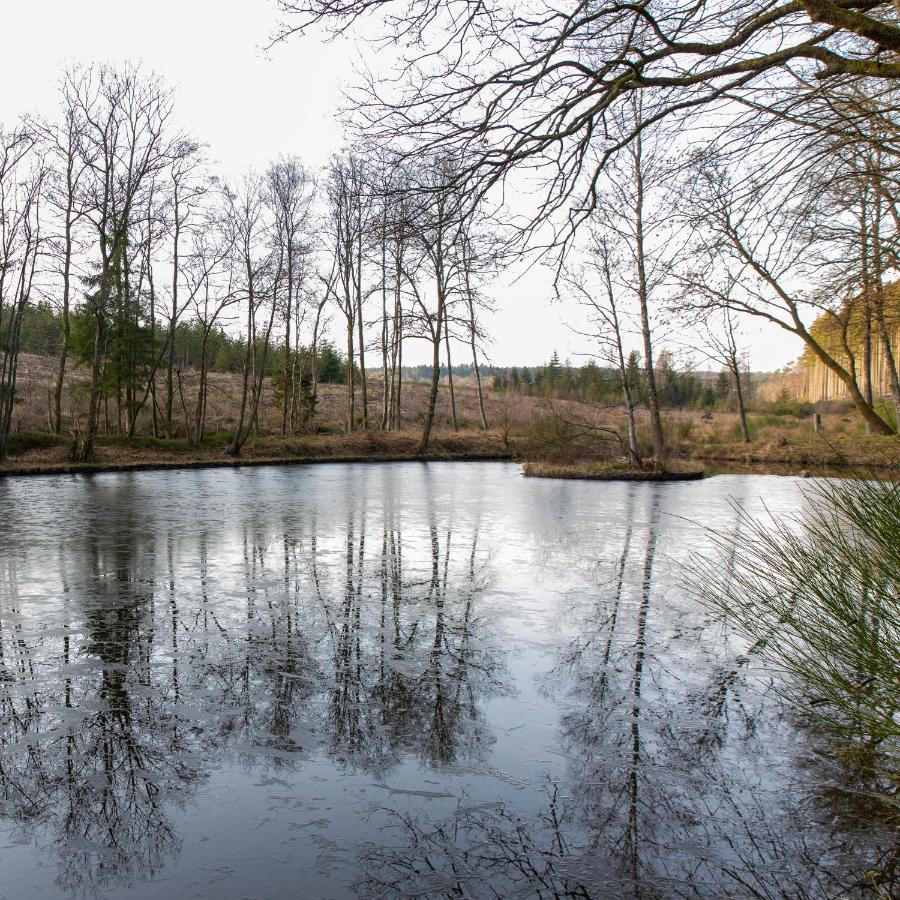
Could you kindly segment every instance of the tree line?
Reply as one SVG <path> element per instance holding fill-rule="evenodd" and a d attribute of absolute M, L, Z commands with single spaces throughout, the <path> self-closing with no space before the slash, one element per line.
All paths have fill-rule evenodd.
<path fill-rule="evenodd" d="M 187 408 L 180 370 L 188 366 L 200 373 L 187 440 L 198 444 L 204 437 L 210 370 L 221 369 L 240 373 L 239 413 L 227 453 L 236 456 L 256 426 L 266 376 L 280 410 L 282 435 L 299 430 L 313 413 L 320 381 L 347 384 L 346 429 L 402 427 L 403 352 L 410 340 L 426 340 L 432 348 L 431 392 L 420 447 L 428 449 L 442 361 L 449 365 L 453 408 L 451 341 L 463 341 L 478 384 L 482 426 L 487 429 L 479 366 L 483 282 L 496 265 L 497 243 L 479 210 L 445 185 L 453 163 L 445 154 L 410 167 L 388 157 L 342 151 L 315 175 L 296 157 L 283 157 L 233 183 L 215 173 L 200 142 L 173 126 L 174 96 L 158 77 L 135 66 L 73 65 L 60 77 L 60 111 L 52 118 L 26 117 L 0 135 L 0 457 L 5 455 L 16 397 L 19 354 L 35 346 L 58 357 L 50 414 L 52 431 L 73 433 L 75 459 L 89 460 L 100 427 L 132 437 L 141 427 L 156 436 L 177 436 L 176 406 Z M 77 363 L 90 372 L 87 406 L 63 415 L 66 376 Z M 346 349 L 332 347 L 326 331 L 333 315 L 346 326 Z M 377 402 L 370 372 L 381 374 Z"/>
<path fill-rule="evenodd" d="M 618 371 L 614 367 L 602 366 L 592 359 L 582 366 L 573 366 L 569 360 L 561 362 L 555 351 L 546 365 L 533 367 L 519 366 L 491 369 L 491 389 L 496 392 L 574 400 L 613 409 L 621 406 L 621 383 Z M 737 377 L 725 366 L 714 375 L 708 372 L 702 375 L 685 366 L 678 367 L 670 352 L 664 350 L 657 355 L 655 372 L 660 402 L 663 407 L 673 409 L 693 409 L 709 411 L 715 407 L 728 408 L 749 400 L 751 374 L 745 360 L 738 360 Z M 642 398 L 647 392 L 647 383 L 639 352 L 632 350 L 626 358 L 626 380 L 633 396 Z"/>
<path fill-rule="evenodd" d="M 284 42 L 320 27 L 398 47 L 388 71 L 372 72 L 358 83 L 346 114 L 353 136 L 398 150 L 402 159 L 451 150 L 461 162 L 451 181 L 482 200 L 517 193 L 531 200 L 513 223 L 520 239 L 553 266 L 559 295 L 570 307 L 580 303 L 590 323 L 580 331 L 600 358 L 619 373 L 620 399 L 629 420 L 626 450 L 637 459 L 633 417 L 636 404 L 647 405 L 656 460 L 666 457 L 654 360 L 661 342 L 677 335 L 734 374 L 740 369 L 742 326 L 760 322 L 793 334 L 841 381 L 870 432 L 895 435 L 900 385 L 883 287 L 897 268 L 897 80 L 900 76 L 898 10 L 889 0 L 775 0 L 629 3 L 528 0 L 471 4 L 465 0 L 281 0 Z M 824 315 L 847 333 L 851 308 L 863 306 L 868 327 L 860 349 L 846 339 L 838 353 L 822 345 L 810 329 L 811 320 Z M 891 409 L 871 392 L 872 347 L 880 344 L 889 367 Z M 641 354 L 646 396 L 635 396 L 626 371 L 634 342 Z M 743 397 L 738 397 L 744 438 L 749 441 Z"/>

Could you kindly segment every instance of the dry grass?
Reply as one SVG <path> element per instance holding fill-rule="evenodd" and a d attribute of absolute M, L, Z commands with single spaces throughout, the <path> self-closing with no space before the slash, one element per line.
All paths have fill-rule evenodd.
<path fill-rule="evenodd" d="M 510 456 L 556 466 L 595 466 L 598 471 L 623 463 L 623 448 L 613 436 L 586 426 L 610 426 L 625 434 L 625 415 L 583 403 L 486 392 L 485 400 L 491 431 L 482 433 L 476 392 L 472 384 L 460 381 L 455 389 L 459 432 L 451 431 L 449 392 L 445 383 L 440 386 L 430 457 L 435 458 L 491 458 Z M 675 411 L 663 414 L 671 468 L 678 459 L 715 460 L 741 464 L 778 463 L 796 467 L 854 465 L 895 466 L 900 458 L 897 439 L 867 435 L 856 413 L 823 414 L 823 432 L 815 435 L 810 419 L 784 415 L 751 414 L 752 444 L 741 442 L 737 414 Z M 265 461 L 415 458 L 430 387 L 422 381 L 403 384 L 403 430 L 396 432 L 380 432 L 382 383 L 373 377 L 368 392 L 369 429 L 345 435 L 346 389 L 343 385 L 321 385 L 314 433 L 281 437 L 281 413 L 266 383 L 259 417 L 260 431 L 245 446 L 243 459 L 251 464 Z M 101 435 L 97 445 L 95 467 L 229 464 L 222 455 L 236 421 L 242 383 L 239 374 L 211 374 L 207 423 L 210 436 L 201 447 L 190 447 L 185 437 L 194 413 L 193 398 L 197 389 L 197 373 L 182 373 L 183 406 L 177 393 L 175 401 L 176 439 L 162 440 L 151 438 L 152 422 L 148 409 L 139 418 L 137 439 Z M 0 470 L 67 470 L 73 431 L 84 422 L 87 397 L 87 372 L 82 369 L 71 370 L 64 394 L 63 416 L 66 435 L 58 439 L 47 435 L 54 360 L 25 354 L 21 358 L 19 391 L 10 456 Z M 647 412 L 638 413 L 638 439 L 645 457 L 652 454 Z M 109 432 L 117 431 L 117 410 L 109 403 Z M 100 432 L 107 429 L 104 415 Z"/>
<path fill-rule="evenodd" d="M 529 477 L 563 479 L 617 481 L 666 481 L 697 480 L 705 476 L 704 470 L 676 464 L 667 466 L 664 470 L 638 469 L 622 463 L 605 464 L 584 461 L 576 464 L 563 465 L 535 462 L 528 462 L 523 465 L 523 474 Z"/>

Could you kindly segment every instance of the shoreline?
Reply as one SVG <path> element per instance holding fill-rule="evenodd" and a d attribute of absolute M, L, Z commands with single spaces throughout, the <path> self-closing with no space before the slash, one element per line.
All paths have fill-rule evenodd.
<path fill-rule="evenodd" d="M 162 459 L 142 461 L 102 461 L 93 463 L 47 462 L 18 465 L 8 463 L 0 468 L 0 479 L 48 476 L 206 469 L 227 469 L 334 464 L 362 464 L 420 462 L 513 462 L 523 466 L 544 467 L 541 462 L 526 459 L 512 451 L 466 452 L 441 451 L 425 454 L 396 452 L 392 453 L 292 455 L 180 459 Z M 887 462 L 856 463 L 838 460 L 827 463 L 809 461 L 804 463 L 754 457 L 750 460 L 726 456 L 718 457 L 678 457 L 678 463 L 698 466 L 690 471 L 650 472 L 578 471 L 578 464 L 563 466 L 546 465 L 548 472 L 523 471 L 524 477 L 604 481 L 683 481 L 728 474 L 767 474 L 802 477 L 845 473 L 895 469 L 897 465 Z"/>
<path fill-rule="evenodd" d="M 213 459 L 207 458 L 188 460 L 161 460 L 144 462 L 54 463 L 17 467 L 0 467 L 0 478 L 61 475 L 73 475 L 177 470 L 255 468 L 267 466 L 282 467 L 309 464 L 360 464 L 414 462 L 517 462 L 512 453 L 464 453 L 438 452 L 433 454 L 417 454 L 359 455 L 351 454 L 328 456 L 258 457 Z"/>

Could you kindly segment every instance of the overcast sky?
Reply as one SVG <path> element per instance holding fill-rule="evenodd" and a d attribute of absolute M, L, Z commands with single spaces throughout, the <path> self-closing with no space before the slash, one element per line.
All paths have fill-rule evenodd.
<path fill-rule="evenodd" d="M 209 154 L 223 174 L 235 176 L 249 167 L 261 167 L 278 154 L 298 154 L 308 166 L 320 167 L 341 144 L 341 131 L 332 114 L 339 100 L 341 79 L 352 80 L 351 62 L 358 50 L 349 43 L 325 43 L 310 37 L 265 50 L 277 22 L 271 0 L 43 0 L 0 0 L 0 123 L 9 124 L 24 112 L 50 113 L 55 109 L 58 76 L 65 62 L 136 60 L 159 74 L 177 90 L 177 112 L 180 122 L 209 147 Z M 563 319 L 576 317 L 550 302 L 550 279 L 539 272 L 511 284 L 507 275 L 493 287 L 498 310 L 485 323 L 493 338 L 488 354 L 495 364 L 541 364 L 555 351 L 575 361 L 590 348 L 568 328 Z M 753 370 L 771 370 L 791 362 L 800 353 L 799 341 L 773 327 L 761 331 L 753 324 L 745 326 Z M 425 347 L 404 357 L 412 362 L 428 360 Z"/>

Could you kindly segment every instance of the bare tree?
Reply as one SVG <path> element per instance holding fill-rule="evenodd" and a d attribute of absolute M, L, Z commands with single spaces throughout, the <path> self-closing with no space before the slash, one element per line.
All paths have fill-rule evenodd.
<path fill-rule="evenodd" d="M 56 434 L 62 434 L 62 399 L 71 335 L 70 313 L 73 301 L 73 271 L 77 249 L 77 227 L 84 211 L 78 208 L 78 189 L 87 165 L 79 152 L 81 120 L 76 116 L 74 99 L 67 95 L 72 85 L 65 79 L 61 82 L 62 106 L 61 121 L 37 121 L 35 126 L 48 149 L 48 174 L 46 188 L 48 203 L 58 218 L 59 234 L 54 234 L 48 245 L 53 256 L 58 262 L 62 290 L 59 305 L 62 327 L 57 373 L 53 391 L 52 428 Z"/>
<path fill-rule="evenodd" d="M 427 452 L 434 423 L 441 368 L 441 342 L 445 339 L 448 305 L 454 292 L 458 289 L 458 260 L 456 252 L 463 213 L 463 198 L 454 190 L 448 188 L 448 173 L 454 170 L 454 163 L 445 157 L 429 161 L 420 173 L 416 186 L 418 199 L 415 217 L 415 237 L 428 268 L 433 284 L 434 308 L 430 308 L 421 290 L 413 283 L 420 324 L 432 346 L 432 376 L 419 451 L 422 455 Z"/>
<path fill-rule="evenodd" d="M 481 336 L 476 317 L 476 305 L 485 305 L 485 299 L 479 295 L 475 281 L 478 261 L 484 262 L 478 259 L 478 252 L 474 249 L 472 239 L 468 228 L 464 228 L 461 232 L 459 244 L 461 274 L 463 279 L 462 290 L 468 315 L 467 323 L 473 370 L 475 377 L 480 419 L 482 430 L 487 431 L 489 426 L 485 408 L 483 385 L 478 357 L 478 342 Z M 493 264 L 495 257 L 490 254 L 490 263 Z"/>
<path fill-rule="evenodd" d="M 261 178 L 251 173 L 245 177 L 238 193 L 227 191 L 229 224 L 233 231 L 238 285 L 247 306 L 246 347 L 243 369 L 241 400 L 233 438 L 226 452 L 235 458 L 239 455 L 255 424 L 261 398 L 267 356 L 277 303 L 276 291 L 282 277 L 284 262 L 284 248 L 277 245 L 270 228 L 264 218 L 265 206 Z M 269 314 L 267 322 L 262 311 L 267 300 L 269 304 Z"/>
<path fill-rule="evenodd" d="M 171 267 L 170 306 L 168 316 L 164 419 L 165 433 L 168 438 L 174 435 L 173 425 L 175 337 L 179 319 L 187 304 L 179 300 L 179 291 L 182 278 L 182 237 L 192 229 L 194 217 L 202 199 L 208 188 L 208 180 L 202 170 L 203 162 L 200 145 L 191 140 L 183 138 L 173 144 L 171 164 L 168 171 L 168 196 L 171 213 Z"/>
<path fill-rule="evenodd" d="M 46 169 L 43 157 L 36 150 L 36 137 L 26 129 L 18 128 L 8 132 L 0 130 L 0 355 L 0 461 L 6 456 L 15 404 L 21 329 L 23 317 L 31 296 L 35 273 L 42 243 L 40 210 Z"/>
<path fill-rule="evenodd" d="M 562 286 L 588 310 L 593 324 L 592 331 L 581 334 L 596 343 L 601 359 L 614 367 L 620 384 L 627 421 L 627 439 L 623 442 L 619 433 L 614 433 L 625 448 L 630 462 L 638 466 L 642 463 L 636 432 L 635 411 L 638 400 L 636 393 L 639 386 L 631 383 L 625 343 L 626 335 L 626 315 L 621 308 L 622 302 L 614 285 L 614 272 L 622 263 L 614 257 L 610 239 L 607 235 L 594 231 L 588 251 L 588 264 L 579 271 L 567 271 L 563 273 Z M 592 274 L 599 277 L 599 287 L 587 279 Z"/>
<path fill-rule="evenodd" d="M 291 336 L 292 322 L 297 318 L 296 325 L 299 332 L 299 299 L 301 286 L 297 277 L 305 270 L 301 260 L 310 250 L 308 238 L 310 208 L 313 197 L 313 181 L 297 157 L 287 157 L 274 162 L 266 172 L 268 201 L 274 216 L 278 240 L 286 261 L 282 311 L 284 327 L 283 390 L 281 433 L 286 435 L 289 427 L 293 428 L 292 416 L 297 392 L 295 355 L 291 349 Z"/>
<path fill-rule="evenodd" d="M 380 337 L 382 381 L 382 403 L 381 430 L 390 430 L 399 427 L 402 347 L 403 335 L 403 303 L 406 274 L 411 241 L 413 203 L 411 198 L 408 173 L 386 154 L 371 168 L 374 187 L 373 231 L 377 230 L 376 263 L 379 273 L 379 288 L 381 296 Z"/>
<path fill-rule="evenodd" d="M 815 208 L 786 194 L 782 185 L 758 187 L 750 176 L 737 184 L 711 159 L 703 159 L 695 184 L 691 217 L 697 241 L 692 259 L 680 276 L 683 300 L 696 310 L 725 309 L 770 322 L 802 339 L 811 353 L 845 385 L 846 390 L 868 427 L 879 434 L 892 434 L 896 430 L 877 413 L 860 388 L 853 351 L 843 364 L 811 330 L 805 319 L 811 314 L 825 315 L 838 323 L 848 349 L 846 303 L 834 304 L 834 294 L 817 280 L 821 270 Z"/>
<path fill-rule="evenodd" d="M 663 122 L 684 123 L 701 111 L 714 110 L 726 135 L 732 118 L 750 110 L 770 124 L 798 119 L 798 103 L 805 109 L 819 101 L 836 84 L 880 87 L 900 79 L 900 32 L 891 0 L 801 0 L 795 3 L 764 0 L 714 0 L 704 3 L 623 3 L 574 0 L 560 4 L 473 3 L 468 0 L 278 0 L 284 15 L 282 40 L 321 24 L 337 33 L 354 29 L 367 39 L 400 44 L 397 68 L 364 86 L 355 103 L 355 124 L 368 138 L 403 147 L 408 159 L 443 150 L 466 158 L 456 180 L 483 193 L 518 169 L 530 168 L 544 184 L 531 225 L 541 222 L 553 211 L 572 205 L 568 233 L 591 214 L 598 200 L 597 183 L 601 169 L 646 128 Z M 615 118 L 640 94 L 640 114 L 626 131 L 618 131 Z"/>
<path fill-rule="evenodd" d="M 655 459 L 661 464 L 665 458 L 665 443 L 661 420 L 653 346 L 654 338 L 650 306 L 668 276 L 669 252 L 664 249 L 669 237 L 666 230 L 668 216 L 660 200 L 668 176 L 662 155 L 663 149 L 659 136 L 654 133 L 640 131 L 633 142 L 626 145 L 621 156 L 612 161 L 603 183 L 604 191 L 599 201 L 598 226 L 615 236 L 623 251 L 616 255 L 616 273 L 620 289 L 629 292 L 636 299 L 642 344 L 647 403 Z M 617 120 L 619 133 L 629 131 L 641 115 L 639 97 Z M 613 256 L 606 254 L 607 264 Z"/>
<path fill-rule="evenodd" d="M 133 217 L 150 182 L 169 163 L 171 142 L 166 133 L 172 106 L 172 96 L 155 76 L 144 76 L 136 67 L 126 66 L 119 71 L 105 65 L 89 68 L 74 68 L 66 74 L 66 96 L 72 99 L 73 112 L 81 138 L 78 151 L 86 172 L 78 188 L 78 206 L 95 233 L 98 271 L 87 299 L 95 329 L 90 394 L 86 431 L 79 436 L 76 457 L 82 460 L 91 458 L 99 422 L 102 372 L 110 307 L 126 259 L 129 228 Z"/>
<path fill-rule="evenodd" d="M 191 442 L 198 446 L 204 438 L 208 395 L 209 339 L 214 329 L 222 326 L 227 311 L 238 302 L 239 296 L 235 288 L 235 276 L 234 231 L 215 207 L 207 217 L 203 227 L 196 231 L 190 255 L 185 266 L 185 277 L 193 305 L 195 319 L 200 325 L 202 333 L 199 364 L 199 381 Z"/>
<path fill-rule="evenodd" d="M 708 319 L 704 320 L 705 332 L 701 352 L 708 358 L 722 365 L 727 372 L 735 393 L 742 439 L 746 444 L 751 442 L 746 410 L 744 365 L 742 363 L 742 355 L 738 340 L 738 329 L 733 311 L 727 305 L 721 312 L 720 321 L 714 324 Z"/>
<path fill-rule="evenodd" d="M 326 280 L 331 293 L 345 318 L 347 339 L 347 399 L 346 430 L 348 434 L 354 430 L 356 421 L 354 356 L 355 328 L 360 311 L 358 289 L 362 274 L 356 270 L 361 264 L 359 253 L 362 238 L 358 231 L 362 216 L 358 208 L 362 201 L 360 193 L 361 186 L 357 164 L 351 157 L 338 158 L 332 160 L 328 168 L 326 182 L 328 239 L 332 245 L 332 263 L 333 275 Z M 362 326 L 358 330 L 362 337 Z"/>

